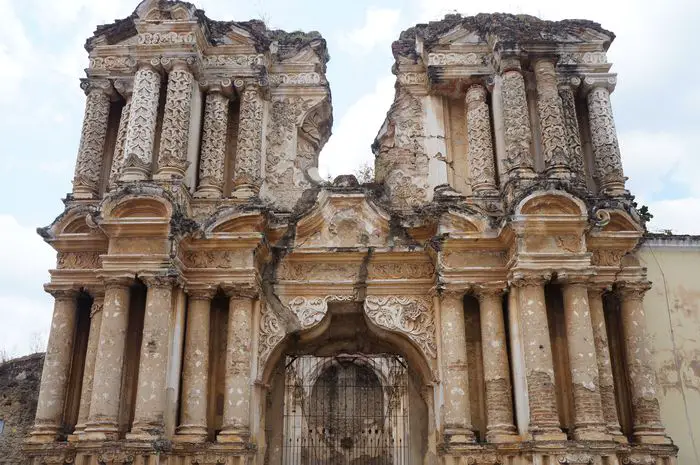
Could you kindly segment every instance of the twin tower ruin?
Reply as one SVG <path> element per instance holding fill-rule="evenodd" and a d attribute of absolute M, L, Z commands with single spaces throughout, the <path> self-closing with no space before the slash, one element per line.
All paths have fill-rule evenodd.
<path fill-rule="evenodd" d="M 317 171 L 319 152 L 331 134 L 332 116 L 325 41 L 319 34 L 270 30 L 261 22 L 212 21 L 188 2 L 146 0 L 129 17 L 98 28 L 87 42 L 86 108 L 73 185 L 63 213 L 40 233 L 59 255 L 46 290 L 56 299 L 34 428 L 23 446 L 31 464 L 231 465 L 620 464 L 674 465 L 676 450 L 662 424 L 642 298 L 650 286 L 636 253 L 645 226 L 626 187 L 609 96 L 616 82 L 605 54 L 615 35 L 592 22 L 577 20 L 553 22 L 508 14 L 456 15 L 405 30 L 393 45 L 396 97 L 372 146 L 376 159 L 376 182 L 360 185 L 352 175 L 324 183 Z"/>

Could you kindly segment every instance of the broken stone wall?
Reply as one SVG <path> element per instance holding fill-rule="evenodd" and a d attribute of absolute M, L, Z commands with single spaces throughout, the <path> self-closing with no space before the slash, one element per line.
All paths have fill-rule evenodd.
<path fill-rule="evenodd" d="M 652 337 L 659 390 L 658 395 L 660 402 L 662 420 L 674 442 L 679 447 L 678 464 L 683 465 L 700 463 L 700 279 L 700 237 L 674 236 L 665 236 L 648 240 L 641 248 L 640 261 L 648 270 L 648 278 L 653 284 L 652 289 L 645 295 L 644 305 L 648 327 Z"/>
<path fill-rule="evenodd" d="M 21 452 L 22 443 L 34 422 L 44 357 L 44 353 L 37 353 L 0 364 L 0 420 L 4 421 L 4 426 L 0 432 L 0 464 L 15 465 L 23 463 Z"/>

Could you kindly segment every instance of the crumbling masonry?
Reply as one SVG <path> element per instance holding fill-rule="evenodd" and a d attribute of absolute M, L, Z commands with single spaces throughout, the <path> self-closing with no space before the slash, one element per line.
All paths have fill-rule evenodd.
<path fill-rule="evenodd" d="M 39 233 L 58 251 L 58 264 L 45 288 L 56 300 L 34 427 L 23 446 L 31 464 L 394 464 L 675 464 L 676 449 L 662 426 L 642 301 L 649 284 L 636 252 L 645 226 L 626 187 L 609 97 L 617 82 L 605 55 L 614 35 L 591 21 L 552 21 L 502 14 L 455 17 L 405 30 L 393 45 L 396 97 L 375 140 L 376 182 L 360 186 L 351 175 L 326 184 L 317 174 L 318 154 L 329 137 L 332 122 L 326 44 L 318 33 L 270 31 L 260 21 L 218 22 L 186 2 L 146 0 L 127 18 L 99 28 L 86 44 L 90 60 L 85 80 L 86 108 L 73 185 L 64 213 Z"/>

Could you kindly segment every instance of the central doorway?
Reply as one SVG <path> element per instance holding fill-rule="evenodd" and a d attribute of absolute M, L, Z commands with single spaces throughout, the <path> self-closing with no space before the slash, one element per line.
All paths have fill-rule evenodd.
<path fill-rule="evenodd" d="M 283 426 L 283 465 L 410 465 L 409 386 L 408 367 L 403 357 L 391 354 L 339 354 L 325 357 L 309 355 L 287 356 L 285 360 L 285 383 Z"/>

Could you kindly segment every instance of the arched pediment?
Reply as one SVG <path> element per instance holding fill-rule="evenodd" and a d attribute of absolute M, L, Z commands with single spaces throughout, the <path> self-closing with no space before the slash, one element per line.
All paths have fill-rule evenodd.
<path fill-rule="evenodd" d="M 265 217 L 258 213 L 244 213 L 222 218 L 218 221 L 208 228 L 207 232 L 214 234 L 225 233 L 260 233 L 264 230 L 265 222 Z"/>
<path fill-rule="evenodd" d="M 620 210 L 615 210 L 613 211 L 609 211 L 610 219 L 602 229 L 602 233 L 617 232 L 626 232 L 643 233 L 643 228 L 638 223 L 633 220 L 629 214 Z"/>
<path fill-rule="evenodd" d="M 546 191 L 532 193 L 520 202 L 516 209 L 516 215 L 549 216 L 587 216 L 587 209 L 583 201 L 565 192 L 557 191 Z"/>
<path fill-rule="evenodd" d="M 459 236 L 466 235 L 468 236 L 481 234 L 488 228 L 483 219 L 477 216 L 455 211 L 449 211 L 448 213 L 443 215 L 440 219 L 438 231 L 439 234 L 448 234 L 451 236 Z"/>
<path fill-rule="evenodd" d="M 160 199 L 148 198 L 129 198 L 120 202 L 112 208 L 110 212 L 105 212 L 105 216 L 115 219 L 138 218 L 151 218 L 166 219 L 171 216 L 171 206 Z"/>
<path fill-rule="evenodd" d="M 298 247 L 311 248 L 334 248 L 377 247 L 385 245 L 389 230 L 389 216 L 366 199 L 365 195 L 361 193 L 344 194 L 323 191 L 313 209 L 297 223 L 296 243 Z"/>

